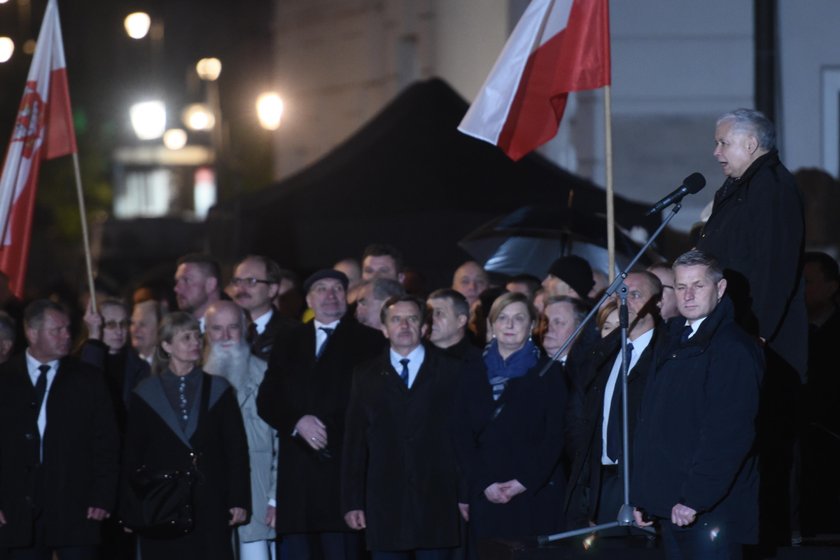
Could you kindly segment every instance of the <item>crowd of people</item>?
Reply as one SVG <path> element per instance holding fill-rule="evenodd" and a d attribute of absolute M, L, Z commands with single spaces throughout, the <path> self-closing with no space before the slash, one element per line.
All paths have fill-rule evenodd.
<path fill-rule="evenodd" d="M 412 291 L 399 250 L 386 244 L 369 244 L 358 260 L 349 257 L 309 275 L 303 282 L 265 255 L 245 255 L 227 275 L 211 255 L 189 253 L 176 262 L 171 295 L 140 285 L 126 298 L 97 293 L 84 302 L 80 333 L 72 337 L 73 315 L 49 298 L 31 301 L 24 310 L 0 314 L 0 558 L 229 559 L 453 559 L 478 558 L 485 541 L 546 535 L 613 522 L 629 506 L 634 519 L 608 535 L 657 535 L 669 558 L 741 558 L 743 545 L 788 545 L 802 533 L 837 529 L 840 489 L 831 470 L 839 448 L 836 408 L 840 389 L 827 358 L 840 329 L 838 263 L 826 253 L 803 253 L 801 204 L 792 178 L 779 161 L 770 122 L 755 111 L 737 110 L 717 122 L 715 155 L 727 177 L 696 247 L 670 262 L 627 272 L 615 293 L 602 297 L 610 276 L 574 254 L 558 257 L 539 278 L 526 274 L 497 279 L 472 260 L 455 269 L 451 285 L 423 295 Z M 154 533 L 137 521 L 145 508 L 138 478 L 158 473 L 190 473 L 192 490 L 188 528 L 178 535 Z M 630 485 L 624 485 L 624 463 L 630 464 Z"/>

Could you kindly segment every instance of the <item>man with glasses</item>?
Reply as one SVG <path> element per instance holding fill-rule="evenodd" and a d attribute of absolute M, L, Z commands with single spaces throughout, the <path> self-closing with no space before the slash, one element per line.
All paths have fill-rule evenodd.
<path fill-rule="evenodd" d="M 268 257 L 260 255 L 248 255 L 235 266 L 228 291 L 232 298 L 247 314 L 250 320 L 246 333 L 246 339 L 254 355 L 264 360 L 268 361 L 273 345 L 279 334 L 294 327 L 298 323 L 282 315 L 274 307 L 272 302 L 279 292 L 282 271 L 277 263 Z"/>

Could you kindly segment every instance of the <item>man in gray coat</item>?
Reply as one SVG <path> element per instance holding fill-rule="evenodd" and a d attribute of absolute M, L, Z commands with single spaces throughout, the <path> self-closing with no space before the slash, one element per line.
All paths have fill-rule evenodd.
<path fill-rule="evenodd" d="M 249 522 L 237 528 L 239 540 L 239 559 L 244 560 L 267 560 L 276 556 L 270 553 L 275 535 L 275 494 L 277 459 L 277 433 L 257 415 L 256 396 L 266 370 L 266 362 L 253 355 L 243 335 L 246 322 L 243 310 L 230 301 L 218 301 L 210 306 L 205 314 L 207 346 L 204 369 L 209 373 L 222 376 L 228 380 L 234 388 L 243 418 L 248 443 L 251 472 L 251 486 L 253 514 Z"/>

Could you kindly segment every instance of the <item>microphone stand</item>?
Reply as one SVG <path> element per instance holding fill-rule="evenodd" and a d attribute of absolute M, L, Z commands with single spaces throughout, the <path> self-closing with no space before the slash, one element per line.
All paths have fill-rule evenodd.
<path fill-rule="evenodd" d="M 560 540 L 618 527 L 635 527 L 640 530 L 651 533 L 655 531 L 650 527 L 643 528 L 635 525 L 633 510 L 629 496 L 629 460 L 630 456 L 628 426 L 628 392 L 627 379 L 629 360 L 627 349 L 628 316 L 627 305 L 627 288 L 624 282 L 627 274 L 682 207 L 678 200 L 669 214 L 639 251 L 605 291 L 601 298 L 561 347 L 552 357 L 552 361 L 557 360 L 562 355 L 597 312 L 601 305 L 618 290 L 620 300 L 619 315 L 621 347 L 621 365 L 619 375 L 621 386 L 622 469 L 623 501 L 615 521 L 549 535 L 537 536 L 538 545 L 543 545 Z M 539 376 L 544 375 L 551 365 L 551 361 L 540 371 Z"/>

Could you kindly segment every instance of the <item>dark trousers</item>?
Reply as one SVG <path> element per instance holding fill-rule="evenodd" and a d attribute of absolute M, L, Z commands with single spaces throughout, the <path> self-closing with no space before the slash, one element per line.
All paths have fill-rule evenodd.
<path fill-rule="evenodd" d="M 44 523 L 42 517 L 38 517 L 35 522 L 34 527 L 34 545 L 26 548 L 12 548 L 7 550 L 5 557 L 0 552 L 0 556 L 9 560 L 52 560 L 54 552 L 58 560 L 97 560 L 99 557 L 99 546 L 67 546 L 49 547 L 44 544 Z"/>
<path fill-rule="evenodd" d="M 313 560 L 317 559 L 330 560 L 358 560 L 361 540 L 359 533 L 329 532 L 322 533 L 290 534 L 282 537 L 282 553 L 285 560 Z"/>
<path fill-rule="evenodd" d="M 416 560 L 447 560 L 451 549 L 446 548 L 444 549 L 420 549 L 412 551 L 388 552 L 390 551 L 372 551 L 372 556 L 373 560 L 411 560 L 412 556 Z"/>
<path fill-rule="evenodd" d="M 668 520 L 661 520 L 661 534 L 662 544 L 668 560 L 742 560 L 742 545 L 731 541 L 721 524 L 716 524 L 710 520 L 705 522 L 702 517 L 694 524 L 688 527 L 679 527 L 673 524 Z"/>

